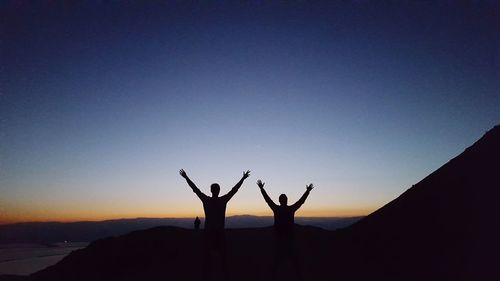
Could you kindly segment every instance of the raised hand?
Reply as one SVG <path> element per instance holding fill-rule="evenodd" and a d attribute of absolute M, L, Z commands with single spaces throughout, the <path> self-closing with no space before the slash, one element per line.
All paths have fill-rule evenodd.
<path fill-rule="evenodd" d="M 245 171 L 247 172 L 243 172 L 243 179 L 245 179 L 249 177 L 250 175 L 250 170 Z"/>
<path fill-rule="evenodd" d="M 306 185 L 306 187 L 307 191 L 311 191 L 314 187 L 312 183 L 308 185 Z"/>
<path fill-rule="evenodd" d="M 260 180 L 260 179 L 257 181 L 257 185 L 261 188 L 263 188 L 265 184 L 265 183 Z"/>
<path fill-rule="evenodd" d="M 179 173 L 183 178 L 187 178 L 188 177 L 186 172 L 182 169 L 180 169 Z"/>

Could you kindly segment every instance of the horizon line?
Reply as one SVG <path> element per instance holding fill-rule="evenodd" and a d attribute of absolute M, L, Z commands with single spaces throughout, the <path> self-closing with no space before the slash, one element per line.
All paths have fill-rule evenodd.
<path fill-rule="evenodd" d="M 155 219 L 193 219 L 197 216 L 184 216 L 180 217 L 126 217 L 106 219 L 96 220 L 90 220 L 86 219 L 82 220 L 37 220 L 29 221 L 7 222 L 0 222 L 0 226 L 8 225 L 23 224 L 46 223 L 74 223 L 97 222 L 105 222 L 125 220 Z M 314 218 L 318 219 L 339 218 L 356 218 L 365 217 L 369 215 L 346 215 L 344 216 L 297 216 L 294 218 Z M 226 216 L 226 218 L 237 217 L 261 217 L 272 218 L 274 215 L 258 215 L 242 214 L 240 215 L 234 215 Z M 198 216 L 201 220 L 205 218 L 205 216 Z"/>

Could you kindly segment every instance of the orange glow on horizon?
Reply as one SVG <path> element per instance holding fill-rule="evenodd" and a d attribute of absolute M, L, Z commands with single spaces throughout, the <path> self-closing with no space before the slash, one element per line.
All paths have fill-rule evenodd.
<path fill-rule="evenodd" d="M 194 212 L 172 213 L 159 212 L 129 213 L 101 214 L 94 213 L 94 214 L 88 212 L 79 214 L 72 213 L 64 214 L 52 214 L 34 213 L 28 212 L 9 216 L 5 216 L 0 217 L 0 224 L 6 224 L 30 222 L 67 222 L 90 221 L 99 221 L 121 219 L 148 218 L 192 218 L 197 216 L 204 217 L 203 213 Z M 365 216 L 372 212 L 372 209 L 340 209 L 338 210 L 306 210 L 300 211 L 295 215 L 298 217 L 346 217 Z M 273 216 L 271 211 L 257 210 L 253 212 L 245 211 L 237 211 L 227 212 L 226 216 L 246 215 L 265 216 Z"/>
<path fill-rule="evenodd" d="M 32 201 L 20 201 L 0 202 L 0 224 L 4 224 L 28 222 L 62 222 L 95 221 L 138 218 L 185 218 L 204 217 L 203 206 L 194 198 L 189 202 L 182 204 L 175 202 L 162 203 L 163 198 L 159 198 L 156 202 L 136 201 L 133 205 L 128 202 L 118 202 L 111 199 L 105 199 L 90 202 L 83 200 L 68 202 L 54 201 L 50 202 Z M 383 205 L 383 203 L 355 208 L 347 204 L 333 208 L 326 206 L 305 205 L 296 213 L 296 217 L 345 217 L 364 216 L 369 214 Z M 267 216 L 273 216 L 272 211 L 264 204 L 244 204 L 228 206 L 226 216 L 244 215 Z"/>

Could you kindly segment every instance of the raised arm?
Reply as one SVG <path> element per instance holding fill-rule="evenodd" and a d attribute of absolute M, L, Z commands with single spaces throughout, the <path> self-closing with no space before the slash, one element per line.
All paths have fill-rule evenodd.
<path fill-rule="evenodd" d="M 264 189 L 264 183 L 260 180 L 258 180 L 257 183 L 264 198 L 266 202 L 273 211 L 275 210 L 277 206 L 268 195 L 266 191 Z"/>
<path fill-rule="evenodd" d="M 206 197 L 209 197 L 202 192 L 201 192 L 197 186 L 191 181 L 187 175 L 187 174 L 182 168 L 179 172 L 182 177 L 186 180 L 188 184 L 192 189 L 195 194 L 203 201 Z"/>
<path fill-rule="evenodd" d="M 307 198 L 310 192 L 314 187 L 312 183 L 308 185 L 306 185 L 306 190 L 302 197 L 295 203 L 291 207 L 295 209 L 295 211 L 297 210 L 303 205 Z"/>
<path fill-rule="evenodd" d="M 248 170 L 245 172 L 243 172 L 243 175 L 239 182 L 225 195 L 224 196 L 228 201 L 234 196 L 241 186 L 245 179 L 249 177 L 250 173 L 250 171 Z"/>

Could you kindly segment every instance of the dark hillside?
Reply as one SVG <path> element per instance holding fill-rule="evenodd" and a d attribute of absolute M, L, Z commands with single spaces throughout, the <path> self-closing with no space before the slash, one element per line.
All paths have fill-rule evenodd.
<path fill-rule="evenodd" d="M 417 279 L 432 276 L 439 279 L 468 280 L 487 280 L 493 277 L 498 261 L 500 229 L 500 168 L 500 126 L 496 126 L 465 151 L 425 178 L 394 200 L 347 229 L 348 235 L 362 244 L 369 260 L 376 259 L 380 261 L 373 264 L 372 269 L 382 274 L 406 279 L 409 272 Z"/>

